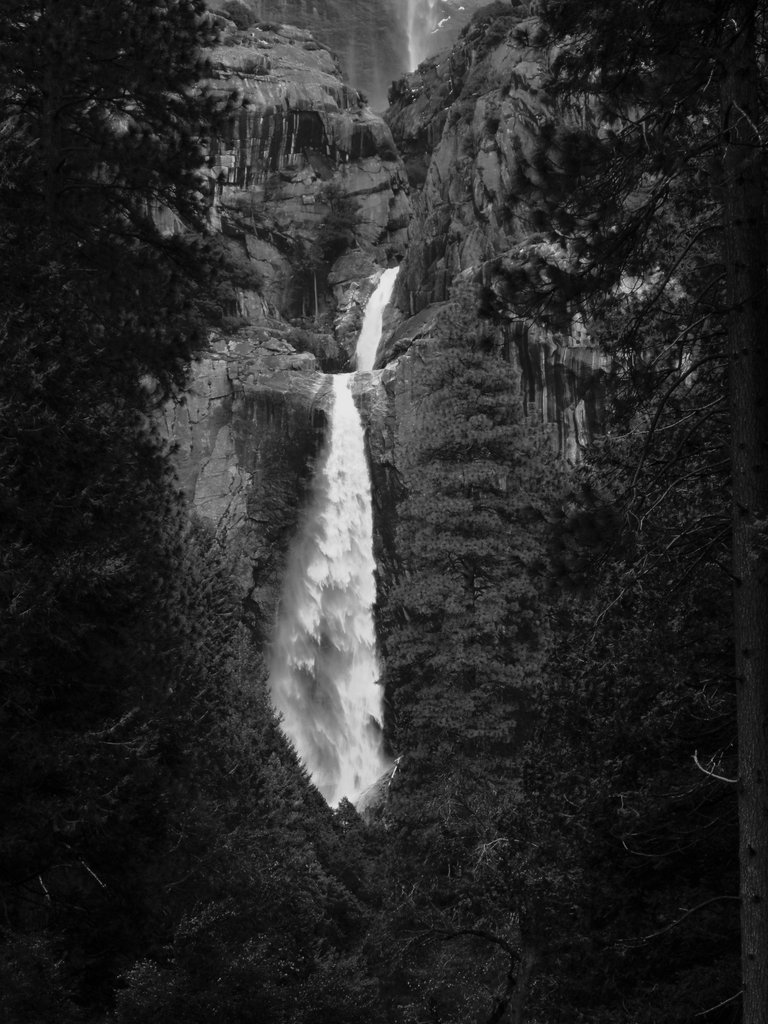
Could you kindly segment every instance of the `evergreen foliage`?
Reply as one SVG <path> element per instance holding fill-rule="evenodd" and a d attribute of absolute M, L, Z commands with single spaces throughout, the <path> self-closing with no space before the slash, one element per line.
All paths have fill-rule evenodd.
<path fill-rule="evenodd" d="M 201 2 L 138 3 L 127 1 L 49 3 L 44 0 L 10 0 L 0 15 L 0 87 L 2 118 L 9 144 L 0 195 L 6 253 L 2 266 L 6 294 L 24 297 L 26 308 L 46 311 L 62 333 L 88 338 L 105 374 L 135 378 L 146 372 L 165 388 L 179 384 L 191 352 L 200 344 L 203 319 L 216 309 L 217 256 L 202 233 L 206 210 L 203 146 L 222 114 L 196 86 L 204 67 L 201 52 L 215 38 Z"/>
<path fill-rule="evenodd" d="M 427 348 L 424 368 L 414 384 L 416 411 L 399 463 L 407 493 L 399 511 L 398 550 L 403 560 L 400 578 L 387 598 L 386 680 L 396 745 L 403 753 L 390 791 L 391 867 L 394 900 L 395 953 L 389 978 L 398 1014 L 428 1013 L 438 1020 L 499 1019 L 524 1002 L 534 958 L 534 933 L 539 925 L 531 854 L 516 839 L 517 806 L 523 798 L 520 761 L 550 642 L 545 580 L 548 510 L 561 485 L 560 472 L 539 427 L 524 420 L 515 372 L 495 351 L 487 326 L 473 319 L 471 295 L 460 295 L 445 316 L 441 336 Z"/>
<path fill-rule="evenodd" d="M 660 361 L 651 331 L 644 338 L 646 362 L 615 370 L 612 434 L 595 442 L 579 472 L 578 487 L 557 531 L 555 566 L 564 593 L 555 618 L 557 635 L 525 777 L 536 815 L 559 836 L 578 839 L 563 849 L 570 867 L 562 897 L 571 914 L 569 929 L 557 928 L 534 996 L 548 1019 L 687 1021 L 723 1003 L 721 1020 L 733 1020 L 733 996 L 738 990 L 738 900 L 735 787 L 726 780 L 736 774 L 731 616 L 727 601 L 728 474 L 722 458 L 728 441 L 721 361 L 705 362 L 695 377 Z"/>
<path fill-rule="evenodd" d="M 593 332 L 615 356 L 610 434 L 590 451 L 583 473 L 585 488 L 564 523 L 559 561 L 562 582 L 581 596 L 582 611 L 567 610 L 541 717 L 569 760 L 590 766 L 591 792 L 581 800 L 574 778 L 561 794 L 586 826 L 581 890 L 592 901 L 573 919 L 585 945 L 571 944 L 572 965 L 554 971 L 552 1014 L 564 1005 L 579 1019 L 741 1020 L 741 990 L 736 959 L 739 895 L 736 868 L 736 776 L 741 804 L 742 892 L 762 893 L 767 879 L 757 851 L 764 848 L 764 830 L 752 811 L 760 797 L 765 751 L 760 732 L 764 666 L 762 543 L 764 398 L 745 380 L 764 381 L 765 347 L 756 321 L 765 301 L 764 220 L 759 192 L 765 161 L 755 133 L 764 118 L 755 54 L 762 47 L 757 4 L 577 4 L 555 0 L 542 5 L 544 23 L 559 44 L 549 91 L 559 107 L 580 106 L 578 123 L 544 125 L 530 200 L 541 208 L 543 232 L 526 247 L 509 284 L 555 320 L 582 304 Z M 765 919 L 761 900 L 741 898 L 745 1021 L 762 1020 L 765 1006 Z M 568 722 L 580 703 L 567 695 L 576 680 L 593 710 L 578 715 L 579 731 L 569 738 Z M 735 579 L 736 606 L 732 614 L 724 600 Z M 557 774 L 542 791 L 558 793 Z"/>
<path fill-rule="evenodd" d="M 205 233 L 204 142 L 222 115 L 196 86 L 213 30 L 198 0 L 12 1 L 0 10 L 0 219 L 0 349 L 4 369 L 0 386 L 0 651 L 3 821 L 0 839 L 3 921 L 0 1006 L 9 1022 L 123 1020 L 251 1019 L 259 998 L 267 1020 L 327 1021 L 338 997 L 338 1019 L 373 1019 L 374 983 L 361 979 L 354 941 L 366 917 L 357 893 L 369 895 L 372 875 L 354 852 L 365 839 L 342 841 L 360 828 L 348 814 L 338 822 L 310 786 L 274 720 L 265 691 L 262 656 L 243 632 L 233 573 L 206 528 L 188 525 L 154 421 L 160 403 L 178 388 L 209 324 L 227 311 L 233 268 Z"/>

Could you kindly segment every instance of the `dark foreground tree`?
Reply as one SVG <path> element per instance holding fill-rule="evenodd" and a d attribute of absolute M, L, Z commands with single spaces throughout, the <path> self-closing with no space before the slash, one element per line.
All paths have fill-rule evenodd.
<path fill-rule="evenodd" d="M 555 612 L 556 640 L 539 709 L 539 734 L 531 745 L 526 777 L 534 811 L 556 831 L 580 835 L 566 850 L 572 882 L 561 888 L 562 906 L 571 910 L 567 927 L 554 937 L 532 1003 L 546 1020 L 635 1021 L 735 1021 L 739 1015 L 737 815 L 731 608 L 723 598 L 728 586 L 728 531 L 727 408 L 722 361 L 709 360 L 693 374 L 662 361 L 667 339 L 653 333 L 650 315 L 641 339 L 643 361 L 617 366 L 609 387 L 610 434 L 593 442 L 577 475 L 573 502 L 566 505 L 557 537 L 555 564 L 564 595 Z M 618 337 L 628 316 L 602 321 Z"/>
<path fill-rule="evenodd" d="M 0 661 L 4 814 L 1 849 L 4 915 L 12 975 L 38 945 L 51 985 L 61 979 L 63 988 L 39 1005 L 107 1005 L 118 964 L 144 944 L 152 899 L 141 876 L 167 839 L 162 790 L 167 781 L 168 665 L 182 611 L 170 586 L 184 542 L 183 520 L 164 452 L 150 422 L 157 403 L 177 385 L 203 333 L 205 309 L 214 307 L 204 252 L 201 146 L 210 127 L 210 105 L 194 93 L 202 47 L 212 39 L 201 2 L 11 1 L 0 10 L 0 128 L 4 142 L 0 173 L 0 495 L 3 525 L 0 553 Z M 35 1018 L 33 985 L 7 985 L 10 1019 Z"/>
<path fill-rule="evenodd" d="M 574 291 L 604 289 L 607 282 L 624 289 L 640 269 L 663 309 L 688 252 L 683 234 L 671 233 L 662 241 L 657 230 L 672 191 L 681 199 L 685 180 L 711 213 L 710 281 L 698 295 L 708 304 L 721 273 L 726 285 L 719 313 L 725 336 L 719 352 L 729 363 L 732 574 L 734 605 L 734 664 L 737 695 L 738 770 L 744 1019 L 750 1024 L 765 1021 L 768 1010 L 768 748 L 768 588 L 764 542 L 768 500 L 768 350 L 763 335 L 768 310 L 766 240 L 763 58 L 765 5 L 757 0 L 668 4 L 647 0 L 626 0 L 613 4 L 549 0 L 541 5 L 543 21 L 563 46 L 555 63 L 555 89 L 583 101 L 600 131 L 571 131 L 550 142 L 550 167 L 564 154 L 577 169 L 574 188 L 561 190 L 551 209 L 554 236 L 565 253 L 578 257 L 567 285 Z M 668 344 L 695 336 L 713 338 L 711 316 L 692 302 L 685 321 L 669 324 Z"/>
<path fill-rule="evenodd" d="M 34 313 L 48 315 L 61 333 L 76 335 L 105 375 L 118 380 L 147 373 L 164 386 L 179 381 L 190 354 L 200 342 L 204 315 L 215 311 L 216 258 L 203 234 L 207 201 L 203 148 L 220 115 L 198 85 L 204 68 L 201 49 L 215 38 L 202 1 L 107 0 L 99 4 L 80 0 L 9 0 L 0 13 L 0 120 L 7 136 L 0 196 L 4 253 L 0 262 L 9 332 L 35 326 Z"/>
<path fill-rule="evenodd" d="M 373 850 L 352 810 L 334 815 L 310 786 L 269 707 L 261 653 L 243 632 L 235 576 L 210 531 L 187 521 L 155 423 L 159 407 L 176 390 L 227 294 L 219 258 L 206 235 L 203 144 L 215 121 L 208 100 L 197 89 L 202 49 L 213 38 L 202 1 L 181 0 L 11 0 L 0 9 L 0 414 L 0 732 L 0 799 L 0 1015 L 11 1024 L 98 1021 L 260 1021 L 290 1024 L 376 1021 L 377 992 L 357 951 L 366 922 L 365 899 L 374 898 Z"/>

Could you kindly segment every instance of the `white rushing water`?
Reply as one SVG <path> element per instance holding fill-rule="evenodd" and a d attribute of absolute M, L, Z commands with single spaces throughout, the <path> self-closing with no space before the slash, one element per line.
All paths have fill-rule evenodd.
<path fill-rule="evenodd" d="M 311 497 L 297 535 L 291 547 L 273 648 L 270 684 L 273 703 L 282 716 L 282 728 L 294 744 L 320 792 L 332 806 L 345 796 L 354 802 L 391 767 L 382 749 L 382 704 L 373 610 L 376 596 L 371 493 L 362 422 L 351 393 L 352 373 L 333 377 L 334 399 L 326 445 L 313 481 Z M 358 341 L 358 364 L 370 369 L 378 345 L 383 310 L 394 283 L 396 271 L 386 271 L 388 294 L 382 302 L 381 282 L 366 308 L 379 305 L 367 335 L 364 327 Z M 360 348 L 372 347 L 370 359 Z"/>
<path fill-rule="evenodd" d="M 439 21 L 438 0 L 405 0 L 406 8 L 406 25 L 408 44 L 409 70 L 415 70 L 422 61 L 431 55 L 432 48 L 430 37 L 435 30 Z"/>
<path fill-rule="evenodd" d="M 356 363 L 358 371 L 370 371 L 373 367 L 382 331 L 383 313 L 391 298 L 398 272 L 400 267 L 393 267 L 384 271 L 377 285 L 366 306 L 361 330 L 356 347 Z"/>

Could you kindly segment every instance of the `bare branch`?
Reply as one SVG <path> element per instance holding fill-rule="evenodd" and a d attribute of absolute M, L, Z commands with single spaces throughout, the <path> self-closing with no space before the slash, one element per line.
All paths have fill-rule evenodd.
<path fill-rule="evenodd" d="M 106 889 L 108 887 L 106 885 L 96 874 L 85 861 L 81 859 L 80 862 L 85 869 L 95 880 L 102 889 Z"/>
<path fill-rule="evenodd" d="M 693 759 L 696 765 L 705 775 L 730 784 L 736 784 L 740 780 L 737 778 L 729 778 L 718 774 L 710 769 L 703 766 L 698 759 L 698 753 L 696 750 L 693 755 Z"/>
<path fill-rule="evenodd" d="M 712 355 L 703 358 L 689 366 L 673 383 L 661 399 L 656 409 L 655 414 L 647 432 L 647 437 L 644 449 L 640 456 L 630 487 L 634 488 L 638 480 L 646 458 L 650 449 L 651 440 L 654 435 L 655 429 L 660 419 L 664 407 L 678 387 L 682 385 L 687 379 L 704 365 L 716 361 L 723 361 L 724 357 L 720 355 Z"/>
<path fill-rule="evenodd" d="M 640 945 L 650 940 L 660 936 L 678 926 L 689 917 L 708 906 L 715 903 L 727 901 L 732 902 L 741 902 L 740 897 L 725 895 L 711 898 L 684 912 L 682 916 L 659 930 L 634 941 L 632 945 Z"/>
<path fill-rule="evenodd" d="M 697 1017 L 706 1015 L 716 1010 L 741 997 L 743 993 L 743 989 L 734 995 L 711 1007 L 694 1015 Z"/>
<path fill-rule="evenodd" d="M 50 904 L 52 902 L 50 893 L 43 880 L 42 875 L 38 875 L 38 879 L 41 887 L 44 894 L 45 901 Z"/>

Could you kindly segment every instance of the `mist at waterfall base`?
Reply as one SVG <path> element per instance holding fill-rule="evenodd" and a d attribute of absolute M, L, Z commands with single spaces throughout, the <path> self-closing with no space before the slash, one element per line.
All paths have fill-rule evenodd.
<path fill-rule="evenodd" d="M 310 499 L 289 555 L 273 649 L 270 683 L 273 704 L 282 717 L 282 728 L 292 742 L 320 792 L 332 807 L 344 796 L 355 803 L 390 767 L 383 749 L 382 704 L 373 610 L 376 596 L 371 494 L 362 423 L 351 392 L 353 373 L 333 376 L 333 400 L 327 441 L 313 481 Z M 381 332 L 382 315 L 394 285 L 397 269 L 385 272 L 368 304 L 357 348 L 358 365 L 365 370 L 372 366 Z"/>

